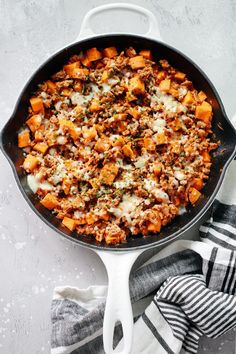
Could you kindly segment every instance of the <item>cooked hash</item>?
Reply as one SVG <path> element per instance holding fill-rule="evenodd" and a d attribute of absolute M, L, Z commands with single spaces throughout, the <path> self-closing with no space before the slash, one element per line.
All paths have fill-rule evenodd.
<path fill-rule="evenodd" d="M 110 47 L 103 50 L 92 48 L 71 57 L 62 69 L 41 85 L 30 101 L 29 113 L 25 125 L 18 133 L 18 146 L 24 149 L 25 157 L 23 167 L 27 174 L 28 185 L 38 196 L 42 205 L 53 212 L 66 228 L 81 235 L 94 236 L 98 242 L 104 241 L 108 244 L 118 244 L 125 241 L 128 236 L 156 234 L 175 217 L 184 212 L 188 203 L 195 204 L 201 196 L 201 191 L 209 176 L 211 165 L 210 151 L 217 148 L 217 144 L 210 140 L 212 115 L 212 107 L 203 91 L 198 92 L 185 74 L 171 66 L 166 60 L 153 61 L 151 50 L 142 50 L 138 53 L 131 47 L 119 53 L 115 47 Z"/>

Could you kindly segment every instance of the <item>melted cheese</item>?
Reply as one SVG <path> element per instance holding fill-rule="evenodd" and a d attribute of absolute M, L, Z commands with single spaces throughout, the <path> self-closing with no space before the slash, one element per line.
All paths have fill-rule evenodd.
<path fill-rule="evenodd" d="M 177 112 L 177 108 L 180 111 L 186 112 L 187 108 L 176 100 L 176 99 L 172 98 L 174 97 L 163 92 L 158 88 L 156 86 L 155 92 L 156 90 L 156 94 L 151 98 L 151 107 L 152 107 L 156 104 L 162 104 L 167 111 L 175 113 Z"/>
<path fill-rule="evenodd" d="M 145 165 L 145 163 L 149 160 L 149 156 L 147 155 L 141 155 L 143 156 L 139 156 L 136 160 L 134 164 L 136 168 L 138 168 L 142 169 Z"/>
<path fill-rule="evenodd" d="M 126 195 L 126 193 L 123 197 L 122 202 L 115 208 L 110 208 L 110 210 L 109 211 L 113 213 L 117 218 L 126 217 L 127 220 L 130 225 L 131 221 L 132 215 L 138 205 L 141 204 L 142 201 L 143 200 L 135 195 Z"/>
<path fill-rule="evenodd" d="M 164 128 L 166 124 L 166 121 L 165 120 L 161 118 L 156 118 L 158 119 L 155 119 L 152 125 L 152 130 L 155 132 L 159 132 L 159 133 L 164 131 Z"/>
<path fill-rule="evenodd" d="M 39 174 L 34 175 L 30 174 L 28 175 L 27 176 L 27 181 L 28 185 L 34 194 L 35 193 L 36 193 L 38 189 L 47 190 L 52 190 L 53 186 L 48 182 L 47 181 L 43 182 L 40 182 L 41 175 L 40 177 Z"/>
<path fill-rule="evenodd" d="M 169 201 L 169 197 L 167 193 L 162 190 L 163 189 L 158 188 L 156 182 L 154 180 L 146 179 L 143 186 L 144 188 L 145 189 L 152 194 L 155 198 L 160 199 L 164 202 L 168 202 Z"/>

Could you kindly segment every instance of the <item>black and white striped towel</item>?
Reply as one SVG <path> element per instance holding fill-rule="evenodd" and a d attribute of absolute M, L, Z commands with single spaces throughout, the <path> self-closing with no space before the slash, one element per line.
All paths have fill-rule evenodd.
<path fill-rule="evenodd" d="M 132 354 L 154 354 L 197 353 L 199 338 L 203 335 L 214 338 L 222 334 L 236 326 L 236 189 L 235 185 L 236 177 L 236 160 L 230 167 L 223 185 L 213 206 L 210 219 L 200 227 L 201 241 L 176 241 L 164 249 L 143 265 L 132 274 L 130 280 L 130 289 L 134 308 L 135 322 Z M 82 354 L 97 354 L 104 353 L 102 342 L 102 326 L 106 292 L 107 288 L 103 286 L 94 286 L 84 290 L 70 287 L 55 288 L 52 304 L 52 345 L 51 354 L 58 354 L 77 353 Z M 118 347 L 122 346 L 121 330 L 118 326 L 115 333 L 115 343 Z"/>

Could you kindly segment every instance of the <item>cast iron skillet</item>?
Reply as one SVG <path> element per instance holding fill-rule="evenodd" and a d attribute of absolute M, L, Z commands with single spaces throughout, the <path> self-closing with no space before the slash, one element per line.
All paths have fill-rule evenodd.
<path fill-rule="evenodd" d="M 102 35 L 81 40 L 60 50 L 39 67 L 26 84 L 16 104 L 13 114 L 1 132 L 1 149 L 9 161 L 18 185 L 27 202 L 37 215 L 53 229 L 66 238 L 84 246 L 94 249 L 101 255 L 99 250 L 111 252 L 102 252 L 102 258 L 108 268 L 115 262 L 114 254 L 119 254 L 126 257 L 126 261 L 118 260 L 119 264 L 125 263 L 124 271 L 126 275 L 124 282 L 128 284 L 129 271 L 134 260 L 141 251 L 173 240 L 193 225 L 209 207 L 213 201 L 222 181 L 227 167 L 235 154 L 236 133 L 227 116 L 220 98 L 216 90 L 204 72 L 191 60 L 185 55 L 176 49 L 164 43 L 160 40 L 156 19 L 150 12 L 134 5 L 114 4 L 102 6 L 91 11 L 86 15 L 82 26 L 83 32 L 88 32 L 90 17 L 96 13 L 112 9 L 121 9 L 131 10 L 146 15 L 149 21 L 151 35 L 158 39 L 152 39 L 142 36 L 126 34 L 118 34 Z M 213 107 L 213 140 L 221 142 L 220 147 L 213 153 L 212 166 L 208 182 L 203 189 L 203 195 L 194 208 L 188 205 L 186 214 L 177 217 L 168 225 L 163 228 L 159 234 L 146 237 L 130 237 L 127 242 L 119 245 L 107 245 L 99 243 L 92 237 L 82 236 L 72 233 L 66 228 L 62 226 L 60 221 L 48 210 L 41 205 L 37 196 L 32 193 L 27 184 L 25 171 L 21 168 L 24 159 L 23 152 L 17 145 L 17 133 L 26 120 L 29 100 L 33 93 L 37 90 L 38 84 L 50 78 L 50 76 L 61 69 L 71 56 L 92 47 L 103 48 L 115 45 L 120 50 L 133 45 L 136 50 L 148 49 L 152 51 L 154 60 L 167 59 L 173 66 L 186 73 L 190 80 L 192 80 L 196 89 L 205 91 Z M 116 308 L 119 308 L 119 316 L 115 312 L 115 306 L 110 299 L 113 291 L 121 285 L 117 279 L 117 273 L 115 283 L 111 279 L 115 270 L 108 269 L 110 288 L 105 317 L 110 323 L 107 329 L 104 324 L 104 345 L 107 353 L 113 352 L 112 345 L 112 338 L 114 324 L 119 318 L 122 322 L 125 340 L 124 354 L 130 351 L 132 328 L 132 317 L 127 322 L 127 315 L 130 311 L 129 304 L 116 304 Z M 127 251 L 137 251 L 129 254 L 129 261 Z M 125 293 L 129 294 L 127 285 Z"/>

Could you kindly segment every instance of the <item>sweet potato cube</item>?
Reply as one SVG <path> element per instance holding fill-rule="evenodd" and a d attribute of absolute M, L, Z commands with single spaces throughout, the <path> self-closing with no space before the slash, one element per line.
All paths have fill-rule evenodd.
<path fill-rule="evenodd" d="M 198 97 L 201 102 L 202 102 L 207 98 L 206 94 L 202 91 L 201 90 L 198 94 Z"/>
<path fill-rule="evenodd" d="M 111 185 L 115 179 L 118 173 L 119 168 L 118 168 L 116 164 L 112 162 L 108 162 L 108 163 L 104 165 L 100 173 L 100 182 L 106 184 Z"/>
<path fill-rule="evenodd" d="M 183 81 L 185 79 L 186 75 L 186 74 L 181 72 L 177 72 L 174 77 L 175 77 L 175 79 L 179 81 Z"/>
<path fill-rule="evenodd" d="M 95 48 L 91 48 L 86 51 L 86 55 L 88 59 L 90 62 L 95 61 L 96 61 L 102 58 L 102 56 L 101 52 L 100 52 L 94 47 Z"/>
<path fill-rule="evenodd" d="M 148 226 L 147 228 L 149 232 L 160 232 L 161 228 L 161 221 L 159 218 L 156 222 L 155 220 L 155 223 L 153 223 L 151 222 Z"/>
<path fill-rule="evenodd" d="M 127 157 L 128 157 L 132 160 L 136 159 L 135 158 L 135 154 L 130 145 L 131 144 L 127 144 L 122 147 L 123 154 Z"/>
<path fill-rule="evenodd" d="M 48 148 L 48 145 L 42 142 L 37 143 L 36 145 L 34 145 L 33 149 L 37 151 L 43 153 L 41 154 L 45 154 Z"/>
<path fill-rule="evenodd" d="M 109 77 L 108 71 L 106 70 L 104 70 L 102 74 L 101 80 L 102 82 L 106 82 Z"/>
<path fill-rule="evenodd" d="M 31 141 L 30 140 L 30 134 L 28 130 L 25 130 L 21 131 L 18 135 L 18 147 L 22 148 L 25 147 L 29 146 Z"/>
<path fill-rule="evenodd" d="M 115 146 L 121 146 L 125 145 L 125 142 L 122 136 L 120 136 L 118 137 L 114 140 L 112 145 Z"/>
<path fill-rule="evenodd" d="M 68 217 L 64 217 L 63 221 L 62 219 L 62 224 L 66 227 L 71 231 L 74 231 L 76 225 L 76 221 Z"/>
<path fill-rule="evenodd" d="M 141 114 L 136 107 L 130 107 L 128 113 L 132 115 L 133 117 L 133 118 L 137 119 L 140 118 Z"/>
<path fill-rule="evenodd" d="M 98 99 L 93 99 L 90 104 L 89 108 L 90 112 L 97 112 L 101 110 L 102 108 Z"/>
<path fill-rule="evenodd" d="M 212 107 L 208 102 L 204 101 L 201 104 L 196 107 L 195 114 L 196 118 L 197 118 L 203 121 L 207 124 L 211 121 L 212 113 Z"/>
<path fill-rule="evenodd" d="M 97 137 L 97 131 L 95 127 L 92 127 L 88 129 L 83 129 L 82 133 L 85 140 L 85 142 L 89 142 L 93 140 Z"/>
<path fill-rule="evenodd" d="M 143 50 L 138 53 L 146 59 L 151 60 L 152 60 L 152 54 L 150 50 Z"/>
<path fill-rule="evenodd" d="M 161 133 L 156 133 L 153 137 L 156 144 L 156 145 L 160 145 L 168 143 L 167 142 L 167 138 L 165 134 L 163 133 L 165 132 L 159 132 Z"/>
<path fill-rule="evenodd" d="M 64 131 L 68 131 L 69 133 L 73 139 L 74 140 L 78 139 L 80 135 L 80 133 L 77 129 L 76 125 L 72 122 L 68 120 L 64 119 L 59 120 L 60 129 L 61 127 Z"/>
<path fill-rule="evenodd" d="M 99 178 L 93 178 L 89 180 L 89 182 L 94 189 L 96 189 L 100 186 L 100 182 Z"/>
<path fill-rule="evenodd" d="M 47 82 L 46 80 L 47 89 L 50 93 L 54 93 L 57 92 L 57 87 L 55 83 L 49 80 Z"/>
<path fill-rule="evenodd" d="M 157 75 L 158 82 L 159 81 L 164 80 L 166 76 L 166 72 L 164 71 L 159 71 Z"/>
<path fill-rule="evenodd" d="M 194 178 L 192 182 L 193 182 L 192 185 L 195 189 L 200 190 L 203 188 L 203 180 L 200 178 Z"/>
<path fill-rule="evenodd" d="M 35 113 L 40 113 L 44 114 L 44 105 L 42 99 L 38 97 L 34 97 L 30 99 L 30 103 L 33 111 Z"/>
<path fill-rule="evenodd" d="M 145 85 L 141 78 L 139 76 L 135 76 L 131 78 L 129 82 L 129 90 L 132 94 L 137 95 L 143 94 L 145 91 Z"/>
<path fill-rule="evenodd" d="M 37 130 L 38 130 L 41 124 L 42 120 L 42 118 L 40 114 L 35 114 L 37 115 L 34 115 L 26 121 L 26 123 L 30 129 L 33 133 Z"/>
<path fill-rule="evenodd" d="M 66 97 L 70 97 L 71 93 L 72 95 L 73 90 L 69 88 L 63 88 L 60 93 L 61 93 L 61 95 Z"/>
<path fill-rule="evenodd" d="M 58 206 L 59 204 L 59 203 L 56 197 L 50 193 L 47 193 L 45 197 L 40 201 L 43 206 L 48 209 L 51 210 Z"/>
<path fill-rule="evenodd" d="M 95 150 L 101 153 L 104 153 L 102 152 L 108 151 L 108 148 L 109 150 L 111 144 L 109 140 L 105 138 L 99 138 L 96 143 L 94 147 Z"/>
<path fill-rule="evenodd" d="M 163 91 L 168 92 L 170 90 L 171 84 L 171 80 L 169 79 L 165 79 L 161 81 L 159 85 L 159 89 Z"/>
<path fill-rule="evenodd" d="M 211 162 L 211 157 L 209 153 L 207 152 L 209 151 L 203 151 L 201 155 L 202 155 L 204 163 L 205 162 Z"/>
<path fill-rule="evenodd" d="M 107 49 L 106 47 L 103 51 L 103 54 L 105 57 L 112 58 L 118 55 L 117 49 L 114 47 L 108 47 Z"/>
<path fill-rule="evenodd" d="M 144 148 L 148 151 L 154 151 L 156 147 L 156 145 L 152 139 L 153 138 L 147 137 L 146 136 L 143 140 Z"/>
<path fill-rule="evenodd" d="M 39 162 L 37 157 L 30 154 L 28 154 L 25 159 L 23 164 L 23 168 L 27 171 L 28 171 L 32 172 L 37 166 Z"/>
<path fill-rule="evenodd" d="M 98 218 L 95 214 L 91 213 L 87 213 L 86 216 L 86 223 L 89 225 L 91 225 L 95 223 L 98 219 Z"/>
<path fill-rule="evenodd" d="M 189 195 L 188 193 L 189 201 L 192 202 L 190 203 L 194 205 L 197 201 L 201 195 L 201 194 L 197 189 L 192 187 L 192 188 L 189 189 Z"/>
<path fill-rule="evenodd" d="M 140 56 L 136 56 L 129 59 L 129 65 L 130 65 L 132 69 L 136 70 L 139 69 L 144 68 L 146 64 L 145 63 L 144 57 L 141 54 Z"/>
<path fill-rule="evenodd" d="M 195 101 L 193 96 L 191 92 L 192 91 L 188 91 L 183 100 L 183 103 L 187 105 L 190 105 L 194 103 Z"/>
<path fill-rule="evenodd" d="M 70 76 L 75 79 L 80 79 L 84 81 L 88 80 L 89 70 L 85 68 L 74 68 L 73 71 Z"/>
<path fill-rule="evenodd" d="M 83 65 L 87 67 L 90 67 L 91 63 L 91 60 L 90 62 L 87 56 L 87 55 L 85 55 L 81 57 L 80 60 Z"/>
<path fill-rule="evenodd" d="M 83 84 L 81 80 L 76 80 L 75 84 L 74 85 L 74 90 L 77 92 L 82 92 L 83 88 Z"/>
<path fill-rule="evenodd" d="M 67 75 L 72 76 L 74 71 L 74 69 L 79 68 L 81 68 L 81 64 L 80 61 L 76 61 L 76 62 L 65 65 L 64 64 L 64 68 L 63 68 Z"/>

